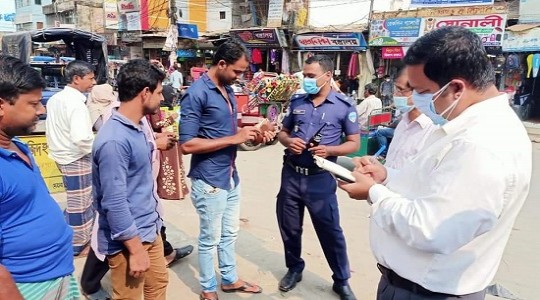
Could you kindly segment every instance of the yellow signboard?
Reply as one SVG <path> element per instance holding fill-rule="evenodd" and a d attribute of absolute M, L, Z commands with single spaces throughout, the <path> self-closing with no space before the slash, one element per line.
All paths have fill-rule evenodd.
<path fill-rule="evenodd" d="M 37 135 L 35 136 L 25 136 L 20 138 L 23 142 L 27 143 L 30 149 L 39 168 L 50 193 L 55 193 L 64 192 L 65 188 L 63 182 L 61 173 L 56 164 L 53 160 L 48 157 L 48 147 L 46 137 L 41 135 Z"/>

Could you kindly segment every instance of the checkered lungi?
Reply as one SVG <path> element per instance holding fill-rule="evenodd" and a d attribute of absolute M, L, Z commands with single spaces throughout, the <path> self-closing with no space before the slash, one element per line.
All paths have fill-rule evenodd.
<path fill-rule="evenodd" d="M 87 155 L 72 163 L 65 165 L 58 165 L 63 177 L 63 182 L 66 189 L 67 197 L 67 207 L 64 213 L 66 218 L 67 223 L 71 226 L 74 232 L 73 237 L 73 246 L 74 254 L 78 255 L 89 242 L 90 240 L 95 213 L 92 203 L 92 168 L 91 155 Z"/>

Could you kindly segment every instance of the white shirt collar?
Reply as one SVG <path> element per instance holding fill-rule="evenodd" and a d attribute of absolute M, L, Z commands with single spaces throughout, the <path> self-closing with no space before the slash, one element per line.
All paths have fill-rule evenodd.
<path fill-rule="evenodd" d="M 78 90 L 69 86 L 66 85 L 64 89 L 64 91 L 65 91 L 74 95 L 74 96 L 76 95 L 78 99 L 82 101 L 83 103 L 86 102 L 86 96 Z"/>
<path fill-rule="evenodd" d="M 433 124 L 432 120 L 424 114 L 423 113 L 418 116 L 418 117 L 411 121 L 409 117 L 409 113 L 405 113 L 407 114 L 403 114 L 403 118 L 402 121 L 405 121 L 407 125 L 407 127 L 413 126 L 415 122 L 416 123 L 423 129 L 424 129 Z"/>

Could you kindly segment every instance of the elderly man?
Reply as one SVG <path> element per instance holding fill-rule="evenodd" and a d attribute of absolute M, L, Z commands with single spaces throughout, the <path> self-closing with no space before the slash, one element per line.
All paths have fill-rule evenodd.
<path fill-rule="evenodd" d="M 83 94 L 90 91 L 96 83 L 93 66 L 87 62 L 76 60 L 69 63 L 66 67 L 64 73 L 68 83 L 64 90 L 52 96 L 47 103 L 46 135 L 49 148 L 49 155 L 57 164 L 63 176 L 63 180 L 67 194 L 66 218 L 68 223 L 74 229 L 73 247 L 75 256 L 81 254 L 89 242 L 94 218 L 94 210 L 92 206 L 91 157 L 92 145 L 94 138 L 89 111 L 85 104 L 87 97 Z"/>
<path fill-rule="evenodd" d="M 368 125 L 368 121 L 369 117 L 373 111 L 382 109 L 382 103 L 380 99 L 375 96 L 377 92 L 377 87 L 374 83 L 370 83 L 365 86 L 364 96 L 365 98 L 361 103 L 357 105 L 356 109 L 358 114 L 358 122 L 361 129 L 366 129 Z"/>
<path fill-rule="evenodd" d="M 494 83 L 494 72 L 479 36 L 462 27 L 444 27 L 431 32 L 417 40 L 404 57 L 410 84 L 414 91 L 412 96 L 415 106 L 435 123 L 441 125 L 428 139 L 424 148 L 398 171 L 384 167 L 368 156 L 358 161 L 355 184 L 339 184 L 354 199 L 367 199 L 372 204 L 370 237 L 372 250 L 382 274 L 376 299 L 484 299 L 486 287 L 494 278 L 516 218 L 528 194 L 532 167 L 532 146 L 523 125 L 508 104 L 508 96 L 499 93 Z"/>

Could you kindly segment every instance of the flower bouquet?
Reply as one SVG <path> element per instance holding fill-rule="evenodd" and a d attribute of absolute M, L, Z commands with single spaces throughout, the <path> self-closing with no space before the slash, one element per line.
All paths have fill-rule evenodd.
<path fill-rule="evenodd" d="M 244 93 L 245 94 L 249 95 L 248 108 L 252 109 L 264 103 L 275 102 L 285 102 L 289 100 L 299 88 L 299 81 L 297 77 L 292 75 L 279 75 L 275 73 L 261 73 L 257 75 L 250 81 L 246 83 L 239 83 Z"/>

